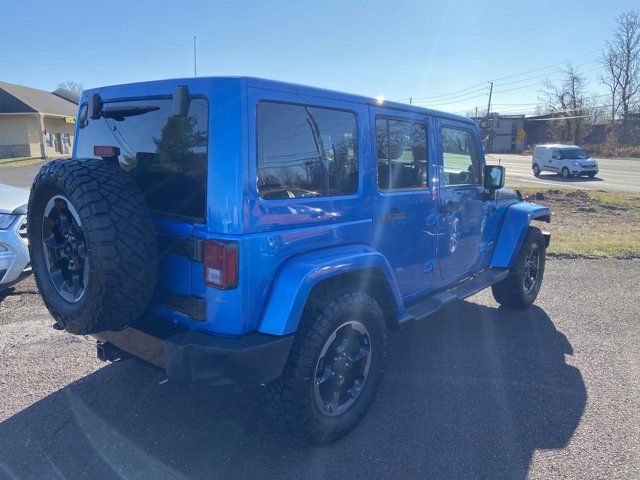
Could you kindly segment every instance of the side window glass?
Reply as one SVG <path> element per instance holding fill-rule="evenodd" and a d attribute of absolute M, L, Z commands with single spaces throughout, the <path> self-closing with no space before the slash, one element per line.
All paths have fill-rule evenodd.
<path fill-rule="evenodd" d="M 442 129 L 442 140 L 444 175 L 444 185 L 469 185 L 482 184 L 481 177 L 481 171 L 474 137 L 470 132 L 454 128 L 448 128 L 446 127 Z"/>
<path fill-rule="evenodd" d="M 407 121 L 389 118 L 376 118 L 376 135 L 378 178 L 378 186 L 380 190 L 390 191 L 408 189 L 416 189 L 427 188 L 429 183 L 427 148 L 427 133 L 425 124 L 418 122 Z"/>
<path fill-rule="evenodd" d="M 258 175 L 257 187 L 262 198 L 274 200 L 307 197 L 335 196 L 355 194 L 358 189 L 357 121 L 353 113 L 333 109 L 269 102 L 259 102 L 257 113 Z"/>

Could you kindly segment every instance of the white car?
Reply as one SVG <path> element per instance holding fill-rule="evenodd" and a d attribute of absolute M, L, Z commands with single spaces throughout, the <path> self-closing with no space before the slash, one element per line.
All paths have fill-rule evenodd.
<path fill-rule="evenodd" d="M 553 144 L 546 144 L 544 145 L 538 145 L 533 149 L 532 164 L 533 175 L 538 176 L 542 171 L 547 171 L 562 175 L 563 179 L 573 176 L 587 175 L 592 178 L 597 174 L 599 169 L 597 160 L 591 158 L 590 154 L 584 149 L 575 145 Z"/>
<path fill-rule="evenodd" d="M 29 195 L 28 191 L 6 185 L 0 184 L 0 290 L 5 288 L 15 283 L 31 272 L 29 261 L 28 243 L 26 236 L 26 224 L 27 204 Z"/>

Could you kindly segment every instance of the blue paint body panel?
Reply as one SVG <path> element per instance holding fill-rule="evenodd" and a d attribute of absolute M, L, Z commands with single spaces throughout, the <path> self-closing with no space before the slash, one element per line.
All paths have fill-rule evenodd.
<path fill-rule="evenodd" d="M 239 284 L 231 290 L 218 290 L 205 285 L 203 263 L 174 253 L 165 256 L 159 266 L 159 289 L 206 301 L 206 321 L 198 321 L 160 304 L 155 306 L 156 314 L 191 329 L 222 336 L 238 336 L 257 331 L 274 335 L 295 333 L 308 295 L 317 283 L 350 272 L 373 269 L 386 281 L 397 318 L 404 314 L 406 306 L 488 268 L 510 266 L 531 219 L 550 216 L 548 208 L 519 202 L 514 193 L 507 190 L 495 201 L 486 199 L 481 187 L 450 189 L 442 187 L 444 172 L 440 131 L 445 125 L 470 131 L 483 164 L 482 143 L 473 122 L 467 118 L 394 102 L 379 104 L 375 99 L 321 89 L 247 77 L 217 77 L 165 80 L 99 88 L 83 92 L 80 108 L 88 103 L 90 95 L 97 93 L 106 102 L 170 97 L 176 86 L 187 86 L 191 96 L 207 99 L 209 108 L 208 161 L 206 220 L 202 223 L 157 215 L 155 222 L 158 231 L 178 238 L 237 242 L 239 249 Z M 358 191 L 353 195 L 264 200 L 257 190 L 257 104 L 267 101 L 331 108 L 353 113 L 357 121 Z M 429 185 L 421 190 L 386 193 L 378 191 L 375 121 L 379 115 L 423 123 L 427 128 Z M 466 247 L 453 257 L 446 247 L 451 234 L 452 214 L 440 212 L 444 201 L 467 208 L 461 245 Z M 395 208 L 406 213 L 406 218 L 390 223 L 381 220 Z M 76 141 L 83 131 L 76 130 Z"/>
<path fill-rule="evenodd" d="M 283 335 L 294 333 L 297 329 L 307 298 L 313 287 L 321 281 L 343 274 L 368 269 L 375 269 L 386 281 L 391 288 L 392 297 L 398 314 L 403 313 L 401 296 L 389 264 L 382 254 L 365 245 L 351 245 L 316 251 L 295 257 L 287 261 L 276 278 L 264 313 L 259 328 L 259 332 L 277 335 Z"/>
<path fill-rule="evenodd" d="M 528 227 L 531 221 L 535 219 L 542 220 L 550 222 L 550 209 L 547 207 L 525 202 L 521 202 L 509 206 L 506 210 L 496 245 L 491 262 L 491 267 L 507 268 L 513 265 L 513 263 L 527 232 Z"/>

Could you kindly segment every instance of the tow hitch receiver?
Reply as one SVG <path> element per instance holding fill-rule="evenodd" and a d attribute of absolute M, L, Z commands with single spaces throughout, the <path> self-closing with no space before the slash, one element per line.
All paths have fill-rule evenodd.
<path fill-rule="evenodd" d="M 130 356 L 125 352 L 114 345 L 108 342 L 97 341 L 97 358 L 102 361 L 111 361 L 113 362 L 126 359 Z"/>

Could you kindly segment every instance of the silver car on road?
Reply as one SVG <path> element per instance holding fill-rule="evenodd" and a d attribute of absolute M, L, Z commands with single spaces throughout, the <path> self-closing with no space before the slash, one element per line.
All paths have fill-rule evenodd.
<path fill-rule="evenodd" d="M 26 224 L 27 204 L 29 195 L 28 191 L 6 185 L 0 183 L 0 290 L 14 284 L 26 275 L 30 273 L 28 245 L 26 235 Z"/>

